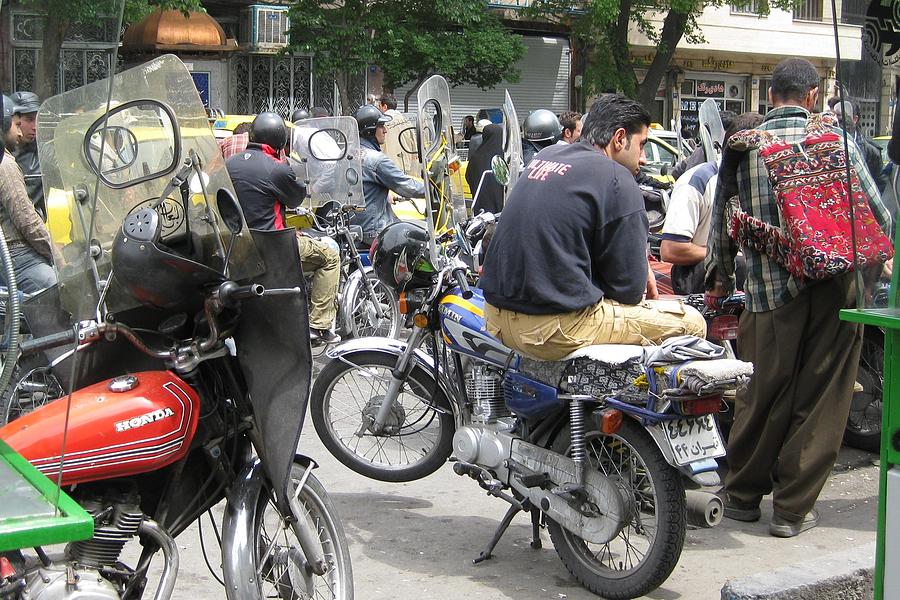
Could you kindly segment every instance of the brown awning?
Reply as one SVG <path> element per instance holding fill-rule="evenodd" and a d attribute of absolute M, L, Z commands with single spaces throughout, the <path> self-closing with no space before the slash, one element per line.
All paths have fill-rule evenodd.
<path fill-rule="evenodd" d="M 129 26 L 124 35 L 122 51 L 151 51 L 220 52 L 238 50 L 236 42 L 229 43 L 221 26 L 211 16 L 204 12 L 191 12 L 186 18 L 181 11 L 156 9 L 139 22 Z"/>

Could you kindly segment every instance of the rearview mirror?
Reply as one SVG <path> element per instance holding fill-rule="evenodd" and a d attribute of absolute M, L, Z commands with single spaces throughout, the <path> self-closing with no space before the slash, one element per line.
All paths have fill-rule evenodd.
<path fill-rule="evenodd" d="M 495 179 L 500 185 L 506 187 L 509 183 L 509 169 L 507 164 L 501 156 L 495 155 L 491 160 L 491 169 Z"/>
<path fill-rule="evenodd" d="M 216 202 L 219 213 L 225 225 L 230 232 L 235 235 L 241 232 L 243 225 L 242 213 L 238 202 L 230 190 L 221 187 L 216 194 Z"/>

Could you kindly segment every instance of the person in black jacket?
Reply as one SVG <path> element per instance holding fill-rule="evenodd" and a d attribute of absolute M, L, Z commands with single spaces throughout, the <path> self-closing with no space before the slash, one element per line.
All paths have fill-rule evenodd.
<path fill-rule="evenodd" d="M 667 337 L 683 334 L 705 336 L 705 322 L 699 312 L 679 301 L 642 300 L 645 290 L 649 298 L 657 297 L 654 277 L 647 260 L 648 223 L 643 199 L 634 177 L 646 159 L 643 152 L 651 117 L 641 105 L 619 94 L 608 94 L 593 104 L 584 122 L 580 141 L 569 145 L 554 145 L 537 152 L 511 191 L 485 260 L 481 286 L 484 290 L 487 331 L 511 348 L 543 360 L 557 360 L 584 346 L 607 343 L 654 344 Z"/>
<path fill-rule="evenodd" d="M 833 110 L 840 123 L 843 123 L 842 115 L 846 118 L 846 132 L 856 143 L 872 177 L 881 192 L 885 189 L 886 181 L 882 175 L 883 165 L 880 151 L 874 143 L 861 129 L 859 125 L 860 115 L 857 103 L 848 100 L 843 102 L 838 102 L 834 105 Z"/>
<path fill-rule="evenodd" d="M 503 209 L 503 188 L 496 180 L 491 172 L 491 161 L 495 155 L 503 156 L 502 140 L 503 136 L 503 129 L 501 125 L 492 124 L 485 127 L 482 133 L 482 142 L 475 151 L 470 154 L 466 171 L 466 179 L 474 199 L 473 214 L 485 211 L 497 214 Z M 482 181 L 482 175 L 485 171 L 486 173 Z"/>

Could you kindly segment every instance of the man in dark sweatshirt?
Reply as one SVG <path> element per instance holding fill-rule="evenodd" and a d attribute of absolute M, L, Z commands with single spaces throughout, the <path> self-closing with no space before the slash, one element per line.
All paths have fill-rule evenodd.
<path fill-rule="evenodd" d="M 481 284 L 486 298 L 485 313 L 488 331 L 508 346 L 538 359 L 557 360 L 584 346 L 608 343 L 652 345 L 670 336 L 687 334 L 705 337 L 705 323 L 699 312 L 677 300 L 643 300 L 656 297 L 655 282 L 647 261 L 648 223 L 640 190 L 633 177 L 646 160 L 643 153 L 651 117 L 641 105 L 621 95 L 608 94 L 596 101 L 585 119 L 580 141 L 570 145 L 554 145 L 540 151 L 530 162 L 510 194 L 486 258 Z"/>

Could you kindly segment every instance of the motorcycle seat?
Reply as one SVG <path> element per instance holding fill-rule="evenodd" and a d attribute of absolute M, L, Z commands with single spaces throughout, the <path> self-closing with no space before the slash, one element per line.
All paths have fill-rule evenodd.
<path fill-rule="evenodd" d="M 636 379 L 644 373 L 643 367 L 644 347 L 636 345 L 614 344 L 591 345 L 575 351 L 557 361 L 545 361 L 521 355 L 518 369 L 526 376 L 570 393 L 603 396 L 618 392 L 632 385 Z"/>

